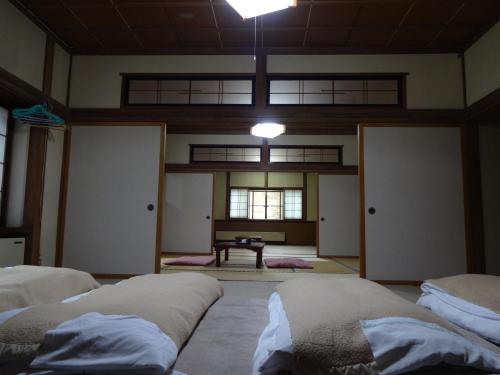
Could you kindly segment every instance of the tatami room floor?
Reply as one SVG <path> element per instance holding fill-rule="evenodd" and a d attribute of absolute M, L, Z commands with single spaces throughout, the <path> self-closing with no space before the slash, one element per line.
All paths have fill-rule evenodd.
<path fill-rule="evenodd" d="M 217 267 L 213 264 L 206 266 L 170 266 L 164 265 L 165 260 L 177 257 L 172 255 L 163 254 L 162 263 L 162 273 L 171 273 L 187 271 L 201 272 L 223 280 L 246 281 L 284 281 L 292 278 L 304 276 L 311 273 L 326 274 L 358 275 L 359 271 L 359 258 L 340 257 L 328 258 L 317 258 L 316 247 L 312 246 L 298 246 L 266 245 L 263 254 L 263 259 L 296 257 L 308 261 L 313 265 L 314 269 L 298 269 L 288 268 L 272 269 L 268 268 L 263 264 L 263 269 L 255 269 L 256 255 L 253 251 L 242 249 L 231 249 L 229 252 L 229 261 L 222 260 L 221 267 Z"/>

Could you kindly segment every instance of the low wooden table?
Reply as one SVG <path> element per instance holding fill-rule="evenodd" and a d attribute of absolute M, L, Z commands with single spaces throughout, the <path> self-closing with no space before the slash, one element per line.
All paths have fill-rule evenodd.
<path fill-rule="evenodd" d="M 225 261 L 229 261 L 229 249 L 232 248 L 243 249 L 247 249 L 256 252 L 257 255 L 256 260 L 256 268 L 260 269 L 262 265 L 262 257 L 263 251 L 265 244 L 264 242 L 254 242 L 246 244 L 238 243 L 234 241 L 224 242 L 214 244 L 214 249 L 216 253 L 216 267 L 220 267 L 221 263 L 220 258 L 220 254 L 223 249 L 225 252 Z"/>

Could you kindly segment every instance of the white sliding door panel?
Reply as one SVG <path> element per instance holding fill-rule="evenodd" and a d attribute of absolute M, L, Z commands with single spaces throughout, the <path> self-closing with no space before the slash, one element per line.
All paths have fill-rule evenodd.
<path fill-rule="evenodd" d="M 171 173 L 167 173 L 165 187 L 163 231 L 163 252 L 188 253 L 194 253 L 207 254 L 211 252 L 212 240 L 212 224 L 213 174 Z"/>
<path fill-rule="evenodd" d="M 159 175 L 162 133 L 162 126 L 76 126 L 72 128 L 67 199 L 63 265 L 95 273 L 118 274 L 137 274 L 150 273 L 155 271 Z M 153 210 L 147 209 L 150 204 L 155 205 Z"/>
<path fill-rule="evenodd" d="M 459 127 L 364 127 L 364 183 L 365 205 L 366 266 L 367 278 L 378 280 L 422 280 L 466 272 L 466 254 L 463 183 L 461 149 L 461 132 Z M 375 209 L 375 213 L 369 214 L 371 208 Z"/>
<path fill-rule="evenodd" d="M 359 250 L 359 181 L 358 176 L 344 175 L 319 175 L 319 180 L 318 184 L 319 188 L 318 202 L 319 208 L 319 256 L 359 256 Z"/>

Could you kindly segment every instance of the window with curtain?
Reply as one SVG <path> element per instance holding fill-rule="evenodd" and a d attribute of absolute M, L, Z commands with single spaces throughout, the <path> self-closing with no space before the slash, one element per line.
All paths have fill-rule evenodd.
<path fill-rule="evenodd" d="M 230 207 L 229 211 L 231 219 L 268 220 L 301 220 L 303 216 L 302 204 L 303 192 L 301 189 L 239 189 L 233 188 L 230 192 Z"/>

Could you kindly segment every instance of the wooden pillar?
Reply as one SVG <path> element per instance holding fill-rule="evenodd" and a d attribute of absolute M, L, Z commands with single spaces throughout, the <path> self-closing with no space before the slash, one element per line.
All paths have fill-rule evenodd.
<path fill-rule="evenodd" d="M 23 226 L 31 228 L 31 235 L 27 242 L 25 256 L 25 264 L 40 265 L 40 241 L 42 218 L 44 184 L 46 156 L 48 135 L 48 129 L 35 127 L 31 127 L 30 130 L 26 182 L 23 221 Z M 43 94 L 43 100 L 49 102 L 51 93 L 55 43 L 52 37 L 47 36 L 46 42 L 44 71 L 42 92 Z"/>
<path fill-rule="evenodd" d="M 265 110 L 267 103 L 267 55 L 263 52 L 259 51 L 256 55 L 256 66 L 255 103 L 255 107 L 259 116 Z"/>
<path fill-rule="evenodd" d="M 479 143 L 479 130 L 476 123 L 468 123 L 464 125 L 463 136 L 464 191 L 465 199 L 466 230 L 468 245 L 467 260 L 468 272 L 475 273 L 485 273 L 485 267 L 484 231 L 483 222 L 483 209 Z"/>

